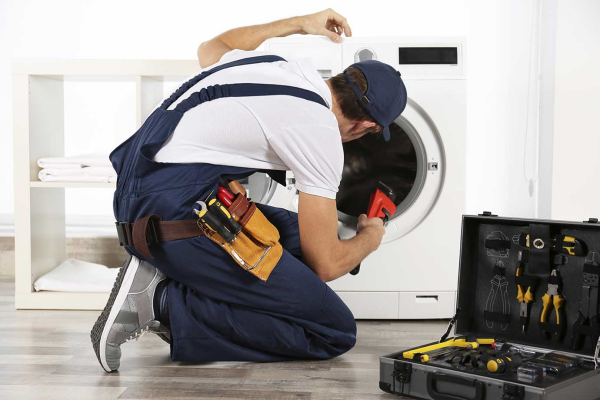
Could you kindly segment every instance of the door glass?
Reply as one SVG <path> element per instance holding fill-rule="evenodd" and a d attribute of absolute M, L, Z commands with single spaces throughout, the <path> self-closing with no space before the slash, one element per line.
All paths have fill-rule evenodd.
<path fill-rule="evenodd" d="M 395 216 L 399 215 L 407 207 L 398 207 L 408 197 L 417 180 L 418 162 L 418 155 L 411 138 L 402 127 L 395 123 L 390 126 L 391 137 L 389 142 L 385 142 L 384 138 L 374 134 L 368 134 L 359 139 L 343 144 L 345 158 L 342 178 L 337 197 L 337 211 L 352 217 L 356 217 L 367 212 L 371 193 L 377 188 L 379 180 L 383 182 L 393 190 L 396 196 L 394 202 L 398 208 Z"/>

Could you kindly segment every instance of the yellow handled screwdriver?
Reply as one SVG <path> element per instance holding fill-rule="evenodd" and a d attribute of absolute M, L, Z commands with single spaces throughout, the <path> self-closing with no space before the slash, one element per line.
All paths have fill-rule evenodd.
<path fill-rule="evenodd" d="M 502 373 L 513 370 L 518 367 L 522 364 L 522 357 L 518 354 L 514 354 L 502 355 L 496 358 L 489 360 L 486 365 L 488 371 L 494 373 Z"/>
<path fill-rule="evenodd" d="M 232 218 L 232 216 L 224 205 L 216 199 L 211 199 L 208 205 L 210 212 L 218 217 L 218 218 L 232 234 L 236 235 L 242 230 L 242 226 Z"/>
<path fill-rule="evenodd" d="M 200 210 L 195 210 L 200 220 L 208 229 L 218 234 L 228 243 L 229 243 L 235 240 L 235 236 L 228 230 L 225 227 L 219 220 L 216 216 L 209 212 L 206 205 L 202 200 L 197 202 L 200 206 Z"/>

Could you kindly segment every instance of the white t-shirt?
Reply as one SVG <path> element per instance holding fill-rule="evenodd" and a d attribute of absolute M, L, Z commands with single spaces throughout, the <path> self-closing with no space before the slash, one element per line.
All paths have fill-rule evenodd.
<path fill-rule="evenodd" d="M 336 118 L 330 109 L 332 102 L 331 92 L 309 58 L 295 61 L 264 63 L 229 68 L 213 74 L 193 86 L 173 104 L 168 109 L 173 109 L 177 104 L 202 88 L 213 84 L 257 83 L 287 85 L 310 90 L 320 95 L 328 103 L 329 109 L 318 103 L 290 96 L 268 96 L 223 98 L 204 103 L 187 111 L 170 137 L 153 159 L 158 162 L 181 163 L 196 162 L 261 169 L 291 170 L 295 177 L 297 189 L 303 192 L 335 200 L 341 178 L 344 158 L 341 138 Z M 268 54 L 264 52 L 234 50 L 225 54 L 214 66 L 240 59 Z"/>

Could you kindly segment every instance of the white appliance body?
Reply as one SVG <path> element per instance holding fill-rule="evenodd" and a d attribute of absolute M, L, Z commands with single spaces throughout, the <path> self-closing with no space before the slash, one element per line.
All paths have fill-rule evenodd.
<path fill-rule="evenodd" d="M 325 79 L 337 74 L 356 61 L 373 58 L 391 65 L 400 71 L 408 92 L 409 101 L 405 110 L 396 122 L 407 134 L 415 150 L 417 164 L 415 182 L 408 196 L 398 206 L 397 215 L 388 222 L 382 245 L 362 262 L 360 273 L 355 276 L 347 275 L 329 284 L 347 304 L 357 319 L 423 319 L 452 317 L 455 311 L 461 229 L 461 218 L 465 209 L 466 112 L 465 41 L 461 38 L 348 38 L 340 45 L 319 38 L 291 37 L 270 40 L 265 43 L 266 50 L 290 60 L 309 57 Z M 297 193 L 293 185 L 293 175 L 288 171 L 288 184 L 285 188 L 270 182 L 267 196 L 262 196 L 269 204 L 297 211 Z M 456 63 L 428 63 L 428 50 L 449 49 L 456 53 Z M 342 238 L 353 237 L 355 230 L 353 222 L 341 213 L 338 232 Z M 415 55 L 416 59 L 400 64 L 399 49 L 426 49 Z"/>

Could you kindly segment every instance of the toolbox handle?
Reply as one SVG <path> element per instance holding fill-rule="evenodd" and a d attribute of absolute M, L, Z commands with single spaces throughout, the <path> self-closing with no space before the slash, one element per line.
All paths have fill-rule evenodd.
<path fill-rule="evenodd" d="M 484 383 L 473 379 L 468 379 L 450 375 L 434 372 L 427 374 L 427 390 L 430 397 L 435 400 L 480 400 L 484 399 L 485 391 Z M 452 394 L 445 394 L 438 391 L 436 386 L 438 381 L 448 382 L 470 387 L 475 387 L 475 396 L 471 398 L 464 397 Z"/>

